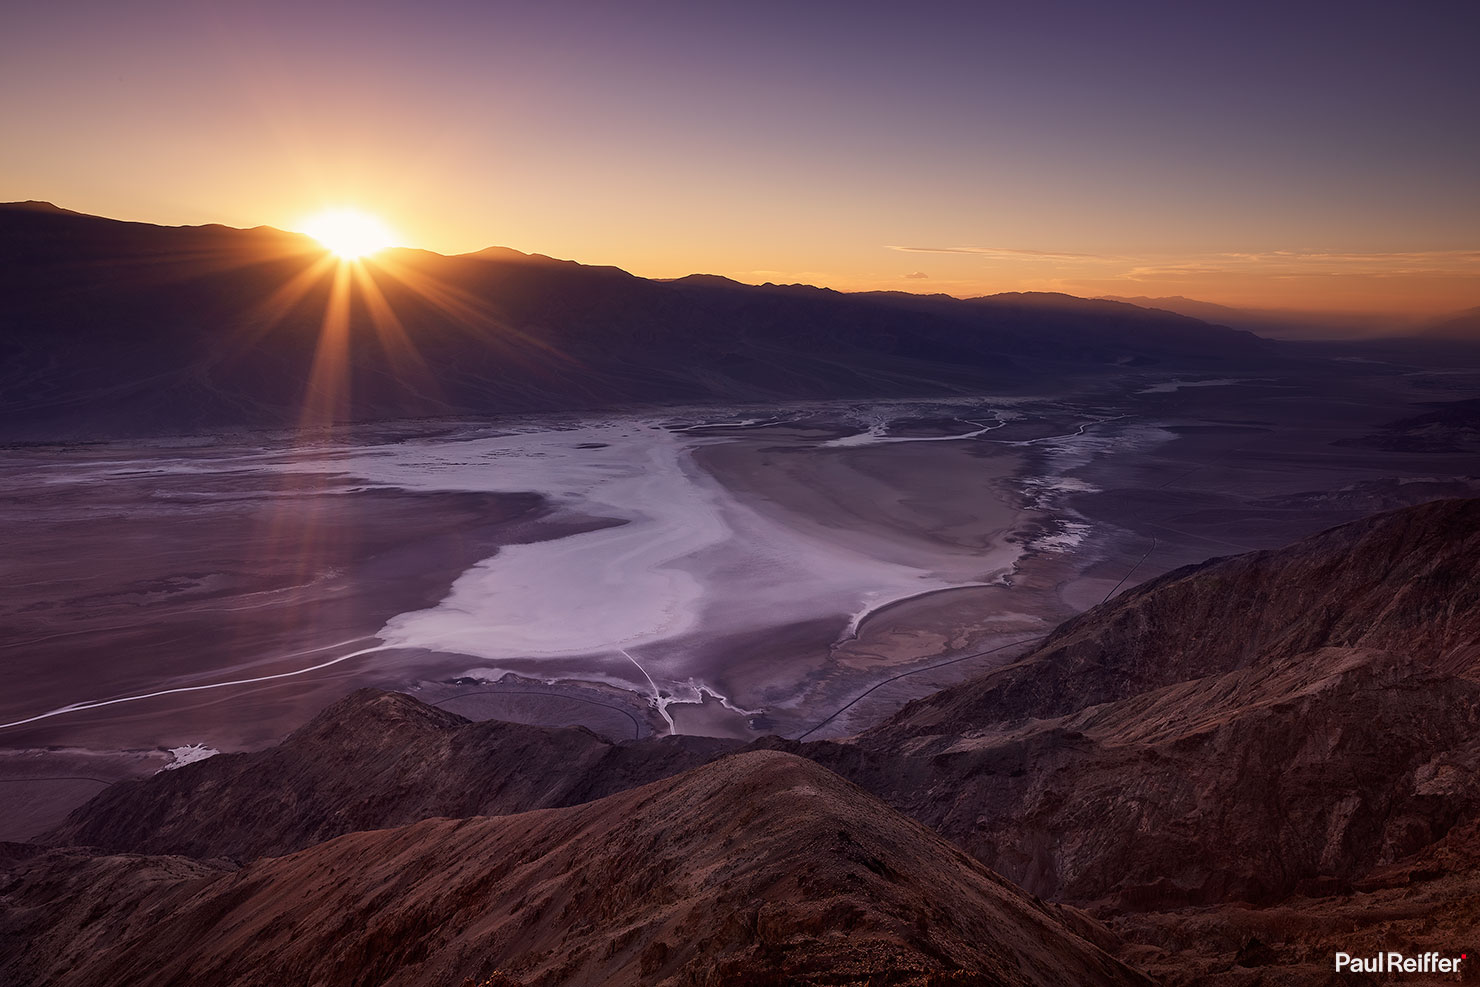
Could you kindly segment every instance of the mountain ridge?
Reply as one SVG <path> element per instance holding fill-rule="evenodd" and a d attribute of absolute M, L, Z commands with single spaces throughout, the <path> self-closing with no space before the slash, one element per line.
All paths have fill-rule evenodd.
<path fill-rule="evenodd" d="M 162 227 L 31 208 L 0 207 L 0 336 L 5 357 L 0 406 L 12 437 L 176 432 L 230 427 L 298 425 L 311 409 L 317 424 L 413 417 L 575 410 L 714 401 L 748 402 L 839 397 L 920 397 L 1021 391 L 1051 380 L 1103 377 L 1132 367 L 1215 371 L 1285 359 L 1274 343 L 1179 316 L 1063 296 L 1017 296 L 973 301 L 889 292 L 842 293 L 818 287 L 719 283 L 710 275 L 654 282 L 612 267 L 594 267 L 496 248 L 450 256 L 402 248 L 371 258 L 346 279 L 309 238 L 268 228 Z"/>
<path fill-rule="evenodd" d="M 475 723 L 402 694 L 360 689 L 331 705 L 276 746 L 255 754 L 219 754 L 186 776 L 175 770 L 110 787 L 88 813 L 75 815 L 45 839 L 52 845 L 88 845 L 114 852 L 169 854 L 242 861 L 297 851 L 345 833 L 403 825 L 434 816 L 499 815 L 582 803 L 700 766 L 739 744 L 702 737 L 667 737 L 619 745 L 581 727 L 543 728 L 490 720 Z"/>
<path fill-rule="evenodd" d="M 38 900 L 66 903 L 0 971 L 52 984 L 165 983 L 361 985 L 454 984 L 500 972 L 514 982 L 532 984 L 873 984 L 959 985 L 1148 984 L 1077 932 L 1108 938 L 1088 917 L 1030 898 L 927 830 L 812 762 L 782 753 L 757 750 L 582 805 L 494 818 L 430 819 L 401 828 L 351 833 L 287 856 L 264 858 L 235 872 L 170 857 L 93 857 L 60 851 L 9 862 L 3 928 L 30 930 L 25 904 Z M 79 896 L 60 893 L 56 882 L 89 889 Z"/>

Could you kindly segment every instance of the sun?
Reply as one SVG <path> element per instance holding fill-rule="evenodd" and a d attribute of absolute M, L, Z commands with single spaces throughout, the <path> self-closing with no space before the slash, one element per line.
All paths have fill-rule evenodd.
<path fill-rule="evenodd" d="M 305 220 L 302 225 L 305 232 L 343 260 L 354 260 L 395 245 L 395 238 L 387 226 L 377 217 L 354 208 L 336 208 L 323 211 Z"/>

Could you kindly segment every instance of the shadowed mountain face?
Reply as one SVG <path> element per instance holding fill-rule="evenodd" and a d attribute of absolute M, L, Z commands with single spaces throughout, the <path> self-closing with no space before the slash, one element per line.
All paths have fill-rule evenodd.
<path fill-rule="evenodd" d="M 1218 325 L 1242 329 L 1275 339 L 1344 340 L 1401 335 L 1414 331 L 1413 317 L 1360 311 L 1319 311 L 1246 308 L 1232 307 L 1179 296 L 1152 297 L 1106 295 L 1106 300 L 1123 302 L 1145 308 L 1177 313 Z"/>
<path fill-rule="evenodd" d="M 781 753 L 754 751 L 579 807 L 464 820 L 432 819 L 399 829 L 355 833 L 286 857 L 263 859 L 234 873 L 172 857 L 93 857 L 59 850 L 6 862 L 5 933 L 30 944 L 0 963 L 8 982 L 64 985 L 200 983 L 242 985 L 456 984 L 499 971 L 519 984 L 959 984 L 984 985 L 1135 984 L 1147 982 L 1069 928 L 1096 935 L 1095 923 L 1069 910 L 1034 901 L 943 840 L 811 762 Z"/>
<path fill-rule="evenodd" d="M 1029 889 L 1058 898 L 1136 908 L 1231 900 L 1267 901 L 1299 889 L 1342 888 L 1435 842 L 1480 809 L 1480 580 L 1480 500 L 1436 502 L 1338 527 L 1285 549 L 1218 560 L 1168 574 L 1064 624 L 1037 651 L 1000 671 L 912 703 L 857 741 L 874 755 L 929 766 L 912 791 L 865 777 L 879 769 L 869 762 L 848 773 Z"/>
<path fill-rule="evenodd" d="M 1480 554 L 1480 500 L 1447 500 L 1384 514 L 1334 528 L 1288 547 L 1214 560 L 1165 574 L 1063 624 L 1030 656 L 990 675 L 910 704 L 870 735 L 898 739 L 932 733 L 961 734 L 1028 718 L 1053 716 L 1209 675 L 1267 664 L 1323 648 L 1358 648 L 1398 652 L 1435 671 L 1467 674 L 1480 662 L 1480 582 L 1474 577 Z"/>
<path fill-rule="evenodd" d="M 1344 444 L 1388 450 L 1470 454 L 1480 453 L 1480 398 L 1428 403 L 1434 410 L 1388 423 L 1378 431 L 1363 437 L 1347 440 Z"/>
<path fill-rule="evenodd" d="M 574 410 L 626 404 L 1002 392 L 1040 385 L 1046 379 L 1142 366 L 1227 372 L 1276 360 L 1273 343 L 1175 314 L 1062 295 L 1003 295 L 971 300 L 892 293 L 847 294 L 803 286 L 745 286 L 715 276 L 651 282 L 619 271 L 497 249 L 451 257 L 413 250 L 391 250 L 356 268 L 339 268 L 308 238 L 270 229 L 168 228 L 89 217 L 37 203 L 0 204 L 0 408 L 11 434 L 107 434 L 298 422 L 308 406 L 318 423 L 333 418 L 376 419 L 409 415 Z"/>
<path fill-rule="evenodd" d="M 1475 307 L 1434 320 L 1420 327 L 1421 334 L 1435 338 L 1460 340 L 1474 342 L 1480 339 L 1480 307 Z"/>

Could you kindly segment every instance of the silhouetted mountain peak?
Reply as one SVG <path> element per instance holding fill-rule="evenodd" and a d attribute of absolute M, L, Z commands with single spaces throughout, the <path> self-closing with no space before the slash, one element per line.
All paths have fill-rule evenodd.
<path fill-rule="evenodd" d="M 723 288 L 741 288 L 752 287 L 736 280 L 719 275 L 707 274 L 692 274 L 678 278 L 666 279 L 666 283 L 685 286 Z"/>
<path fill-rule="evenodd" d="M 620 270 L 495 247 L 452 257 L 402 247 L 364 265 L 380 296 L 374 303 L 353 298 L 347 309 L 351 334 L 378 334 L 374 313 L 385 304 L 405 329 L 428 379 L 407 381 L 405 365 L 381 346 L 351 346 L 343 370 L 353 403 L 331 410 L 335 420 L 374 420 L 410 416 L 587 410 L 621 405 L 1016 392 L 1071 375 L 1122 373 L 1127 365 L 1226 372 L 1248 361 L 1268 370 L 1271 348 L 1256 338 L 1180 317 L 1044 293 L 969 300 L 895 293 L 847 293 L 806 285 L 748 285 L 707 276 L 653 282 Z M 6 429 L 19 438 L 196 431 L 224 426 L 277 425 L 298 421 L 335 272 L 319 246 L 301 234 L 211 226 L 169 228 L 37 209 L 0 209 L 0 325 L 16 348 L 0 372 L 7 400 Z"/>
<path fill-rule="evenodd" d="M 452 256 L 514 263 L 521 262 L 535 263 L 546 262 L 559 263 L 553 259 L 543 255 L 527 253 L 508 247 L 495 245 L 471 252 Z"/>
<path fill-rule="evenodd" d="M 0 210 L 8 210 L 49 213 L 78 216 L 87 215 L 71 210 L 64 209 L 48 201 L 40 200 L 25 200 L 0 203 Z"/>

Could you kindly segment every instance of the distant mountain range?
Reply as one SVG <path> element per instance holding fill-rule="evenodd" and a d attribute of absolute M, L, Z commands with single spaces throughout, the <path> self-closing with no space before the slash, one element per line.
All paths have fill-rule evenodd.
<path fill-rule="evenodd" d="M 38 844 L 0 844 L 0 976 L 12 983 L 451 984 L 486 976 L 490 985 L 602 983 L 969 984 L 1138 984 L 1137 967 L 1167 984 L 1329 984 L 1334 951 L 1475 954 L 1480 835 L 1480 500 L 1444 500 L 1355 521 L 1281 549 L 1218 559 L 1169 573 L 1070 620 L 1021 660 L 916 702 L 851 741 L 653 739 L 616 744 L 584 731 L 470 722 L 405 696 L 363 689 L 266 752 L 224 755 L 104 791 Z"/>
<path fill-rule="evenodd" d="M 42 202 L 0 204 L 0 418 L 11 436 L 164 431 L 297 422 L 309 407 L 322 419 L 372 420 L 414 415 L 570 410 L 644 404 L 1003 392 L 1040 386 L 1045 381 L 1143 368 L 1229 372 L 1278 360 L 1278 347 L 1247 332 L 1122 303 L 1053 294 L 1007 294 L 971 299 L 889 292 L 848 294 L 802 285 L 745 285 L 710 275 L 662 281 L 501 248 L 450 257 L 408 248 L 387 251 L 363 263 L 369 280 L 337 267 L 309 238 L 268 228 L 164 227 L 84 216 Z"/>
<path fill-rule="evenodd" d="M 1244 329 L 1273 338 L 1310 339 L 1342 339 L 1369 338 L 1401 334 L 1411 329 L 1408 322 L 1395 322 L 1391 317 L 1358 312 L 1345 313 L 1232 307 L 1179 296 L 1103 296 L 1104 299 L 1185 315 L 1219 325 Z"/>
<path fill-rule="evenodd" d="M 1476 307 L 1424 323 L 1419 330 L 1426 336 L 1445 339 L 1480 340 L 1480 307 Z"/>
<path fill-rule="evenodd" d="M 1430 338 L 1473 342 L 1480 341 L 1480 307 L 1427 320 L 1356 311 L 1346 312 L 1232 307 L 1179 296 L 1111 296 L 1102 299 L 1185 315 L 1214 324 L 1243 329 L 1276 339 L 1342 340 L 1347 339 Z"/>

